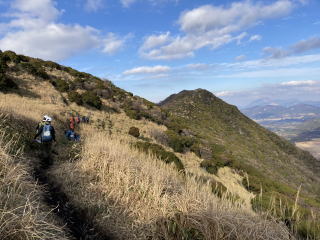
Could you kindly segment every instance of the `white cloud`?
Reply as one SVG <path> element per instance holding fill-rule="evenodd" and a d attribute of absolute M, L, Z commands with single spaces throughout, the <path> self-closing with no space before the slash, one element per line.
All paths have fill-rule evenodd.
<path fill-rule="evenodd" d="M 288 0 L 279 0 L 269 5 L 258 4 L 254 4 L 250 1 L 238 2 L 232 3 L 229 8 L 212 6 L 213 5 L 205 5 L 182 14 L 179 20 L 182 30 L 186 32 L 197 32 L 218 31 L 223 34 L 233 32 L 256 23 L 260 20 L 264 19 L 281 17 L 289 13 L 293 8 L 293 3 Z"/>
<path fill-rule="evenodd" d="M 275 58 L 275 59 L 279 58 L 283 58 L 288 56 L 289 54 L 290 56 L 290 52 L 281 48 L 267 47 L 266 46 L 263 50 L 264 53 L 270 58 Z"/>
<path fill-rule="evenodd" d="M 85 5 L 85 9 L 88 11 L 94 11 L 92 12 L 99 10 L 102 6 L 103 8 L 103 0 L 86 0 Z"/>
<path fill-rule="evenodd" d="M 120 4 L 121 3 L 123 7 L 128 8 L 135 3 L 139 1 L 142 2 L 146 2 L 150 4 L 155 6 L 161 4 L 168 2 L 172 2 L 176 3 L 180 1 L 178 0 L 120 0 Z"/>
<path fill-rule="evenodd" d="M 222 98 L 229 103 L 234 104 L 241 107 L 244 107 L 255 102 L 255 106 L 257 101 L 266 100 L 271 103 L 285 104 L 300 103 L 311 101 L 320 101 L 320 81 L 312 81 L 312 85 L 308 84 L 309 81 L 298 81 L 296 82 L 301 82 L 301 84 L 285 84 L 281 83 L 265 84 L 259 87 L 248 89 L 241 91 L 236 91 L 232 92 L 226 91 L 222 91 L 221 94 L 217 92 L 217 96 Z M 302 83 L 306 82 L 306 84 Z"/>
<path fill-rule="evenodd" d="M 211 66 L 209 64 L 201 63 L 196 63 L 192 64 L 188 64 L 186 67 L 189 69 L 194 70 L 205 70 L 210 68 Z"/>
<path fill-rule="evenodd" d="M 129 8 L 127 7 L 131 7 L 129 6 L 136 2 L 136 0 L 120 0 L 120 1 L 123 6 L 124 7 Z"/>
<path fill-rule="evenodd" d="M 259 41 L 263 38 L 262 37 L 261 35 L 254 35 L 252 36 L 251 36 L 249 40 L 250 42 L 255 41 Z"/>
<path fill-rule="evenodd" d="M 99 44 L 99 39 L 95 35 L 95 30 L 89 27 L 83 27 L 78 25 L 72 26 L 54 24 L 50 24 L 40 29 L 32 29 L 9 33 L 2 39 L 0 41 L 0 45 L 2 49 L 10 49 L 23 54 L 46 59 L 58 60 L 66 58 L 82 50 L 90 48 Z"/>
<path fill-rule="evenodd" d="M 144 74 L 156 74 L 168 72 L 172 69 L 168 66 L 156 65 L 158 66 L 151 66 L 153 67 L 147 66 L 143 66 L 139 67 L 124 71 L 123 74 L 126 75 Z"/>
<path fill-rule="evenodd" d="M 2 26 L 3 37 L 0 41 L 1 50 L 12 50 L 22 54 L 45 59 L 56 60 L 62 60 L 80 52 L 90 49 L 95 48 L 107 53 L 113 53 L 123 45 L 125 40 L 122 40 L 114 35 L 110 34 L 105 37 L 96 29 L 89 26 L 82 26 L 77 24 L 69 25 L 57 22 L 58 16 L 63 13 L 57 9 L 53 0 L 31 0 L 27 1 L 21 0 L 14 0 L 11 5 L 11 10 L 9 14 L 11 20 Z"/>
<path fill-rule="evenodd" d="M 33 18 L 38 18 L 42 20 L 42 21 L 49 22 L 55 20 L 60 13 L 60 11 L 55 7 L 55 3 L 51 0 L 31 0 L 27 1 L 23 0 L 13 0 L 11 4 L 11 8 L 18 10 L 18 12 L 14 12 L 14 16 L 15 15 L 19 18 L 28 18 L 26 19 Z"/>
<path fill-rule="evenodd" d="M 292 46 L 293 51 L 296 53 L 302 53 L 311 50 L 315 49 L 320 48 L 320 37 L 313 37 L 306 40 L 303 40 L 299 42 Z"/>
<path fill-rule="evenodd" d="M 310 80 L 305 80 L 301 81 L 294 81 L 282 82 L 281 85 L 284 86 L 306 86 L 315 85 L 319 83 L 318 81 Z"/>
<path fill-rule="evenodd" d="M 238 44 L 248 35 L 243 30 L 255 25 L 260 21 L 267 19 L 275 18 L 287 15 L 294 9 L 294 3 L 289 0 L 278 0 L 270 4 L 254 3 L 251 1 L 237 2 L 230 5 L 229 7 L 206 5 L 182 13 L 178 21 L 182 35 L 173 37 L 168 34 L 153 35 L 146 39 L 140 50 L 141 56 L 150 59 L 175 59 L 193 56 L 195 51 L 202 48 L 207 47 L 214 49 L 218 48 L 235 40 Z M 149 45 L 150 38 L 157 39 L 165 38 L 161 44 L 146 48 L 145 45 Z M 253 39 L 258 40 L 260 35 L 256 35 Z"/>
<path fill-rule="evenodd" d="M 250 71 L 245 71 L 236 73 L 228 74 L 222 74 L 215 77 L 222 78 L 244 79 L 252 78 L 256 78 L 264 79 L 264 80 L 268 78 L 284 78 L 309 77 L 307 76 L 314 77 L 320 75 L 320 68 L 309 67 L 306 67 L 302 68 L 279 68 L 262 70 Z"/>
<path fill-rule="evenodd" d="M 220 92 L 213 93 L 218 97 L 221 97 L 232 96 L 234 93 L 231 91 L 222 91 Z"/>
<path fill-rule="evenodd" d="M 290 55 L 302 53 L 312 50 L 320 48 L 320 37 L 313 37 L 308 39 L 299 41 L 286 49 L 280 48 L 269 47 L 265 47 L 263 50 L 265 54 L 267 54 L 269 58 L 282 58 L 286 57 Z"/>
<path fill-rule="evenodd" d="M 126 40 L 126 38 L 123 38 L 121 39 L 114 34 L 113 33 L 109 33 L 107 37 L 104 40 L 104 44 L 105 44 L 102 50 L 103 52 L 111 55 L 117 52 L 123 47 Z"/>
<path fill-rule="evenodd" d="M 238 61 L 242 61 L 246 59 L 246 56 L 244 55 L 240 55 L 234 58 L 236 59 L 234 60 Z"/>
<path fill-rule="evenodd" d="M 141 50 L 147 50 L 153 48 L 158 47 L 167 43 L 172 39 L 170 36 L 170 32 L 168 32 L 158 35 L 151 35 L 146 38 L 142 46 L 141 45 Z"/>

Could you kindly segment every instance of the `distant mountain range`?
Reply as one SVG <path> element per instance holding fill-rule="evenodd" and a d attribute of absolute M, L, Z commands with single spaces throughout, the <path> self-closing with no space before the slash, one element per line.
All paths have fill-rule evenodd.
<path fill-rule="evenodd" d="M 286 107 L 279 105 L 272 105 L 256 106 L 249 108 L 243 109 L 242 112 L 246 115 L 260 123 L 274 121 L 296 121 L 300 122 L 315 118 L 320 118 L 320 107 L 315 106 L 306 104 L 299 104 L 288 107 Z"/>
<path fill-rule="evenodd" d="M 298 99 L 276 99 L 266 98 L 262 98 L 254 101 L 241 108 L 242 109 L 246 109 L 258 106 L 263 106 L 270 105 L 277 106 L 277 105 L 285 107 L 289 107 L 297 105 L 309 105 L 313 106 L 320 107 L 320 101 L 302 101 Z"/>
<path fill-rule="evenodd" d="M 313 105 L 309 104 L 298 104 L 291 106 L 287 107 L 279 105 L 268 105 L 256 106 L 244 109 L 242 109 L 242 112 L 249 117 L 270 130 L 294 142 L 304 141 L 308 141 L 316 138 L 320 138 L 320 107 L 316 106 L 316 104 Z"/>

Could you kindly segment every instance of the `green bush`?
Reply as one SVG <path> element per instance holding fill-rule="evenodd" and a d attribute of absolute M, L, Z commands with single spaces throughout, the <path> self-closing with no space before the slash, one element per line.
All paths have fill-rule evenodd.
<path fill-rule="evenodd" d="M 2 57 L 5 62 L 11 61 L 15 63 L 19 63 L 21 60 L 21 59 L 15 52 L 11 51 L 6 51 L 2 53 Z"/>
<path fill-rule="evenodd" d="M 0 91 L 6 92 L 7 91 L 13 89 L 17 89 L 18 87 L 16 83 L 10 78 L 5 75 L 7 74 L 1 73 L 0 74 Z"/>
<path fill-rule="evenodd" d="M 141 120 L 141 116 L 137 110 L 129 109 L 125 108 L 124 110 L 127 116 L 132 119 L 137 120 Z"/>
<path fill-rule="evenodd" d="M 43 79 L 48 79 L 50 78 L 48 74 L 43 70 L 41 63 L 37 62 L 31 62 L 33 63 L 27 62 L 24 62 L 20 63 L 20 65 L 22 68 L 23 69 L 30 74 L 36 77 L 39 77 Z"/>
<path fill-rule="evenodd" d="M 129 132 L 128 131 L 129 135 L 130 135 L 137 138 L 141 135 L 140 134 L 139 128 L 135 127 L 130 127 Z"/>
<path fill-rule="evenodd" d="M 217 166 L 211 161 L 209 160 L 204 160 L 200 163 L 200 167 L 205 169 L 208 173 L 212 174 L 216 174 L 218 170 Z"/>
<path fill-rule="evenodd" d="M 72 92 L 68 92 L 68 98 L 70 102 L 74 102 L 79 105 L 82 105 L 83 103 L 81 95 L 78 92 L 74 91 L 70 91 Z"/>
<path fill-rule="evenodd" d="M 176 152 L 182 153 L 186 151 L 186 150 L 190 150 L 191 146 L 195 143 L 195 140 L 191 137 L 186 136 L 182 136 L 175 132 L 171 130 L 169 130 L 165 132 L 168 137 L 168 145 Z"/>
<path fill-rule="evenodd" d="M 102 102 L 99 96 L 97 96 L 94 92 L 88 91 L 87 91 L 81 95 L 81 96 L 83 103 L 96 108 L 99 109 L 101 109 L 102 105 Z"/>
<path fill-rule="evenodd" d="M 44 60 L 43 65 L 52 69 L 62 70 L 60 69 L 62 69 L 61 65 L 60 65 L 57 63 L 50 61 L 45 61 Z"/>
<path fill-rule="evenodd" d="M 57 79 L 51 82 L 54 87 L 59 91 L 62 92 L 66 92 L 68 91 L 70 87 L 68 83 L 64 80 L 60 79 Z"/>
<path fill-rule="evenodd" d="M 181 161 L 174 153 L 166 151 L 163 147 L 157 144 L 145 142 L 138 142 L 134 144 L 134 145 L 137 149 L 146 153 L 150 153 L 153 154 L 161 160 L 168 164 L 173 162 L 178 170 L 179 171 L 184 172 L 184 167 L 182 162 Z"/>
<path fill-rule="evenodd" d="M 6 92 L 7 91 L 13 89 L 17 89 L 18 87 L 16 83 L 10 78 L 6 75 L 6 71 L 8 67 L 5 62 L 4 60 L 3 62 L 1 58 L 0 65 L 0 91 Z"/>

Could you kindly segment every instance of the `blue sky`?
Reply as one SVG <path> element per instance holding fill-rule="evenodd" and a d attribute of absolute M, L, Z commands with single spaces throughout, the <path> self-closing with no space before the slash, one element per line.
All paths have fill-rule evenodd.
<path fill-rule="evenodd" d="M 186 89 L 206 88 L 230 103 L 243 106 L 259 98 L 295 99 L 309 101 L 320 101 L 320 2 L 316 0 L 240 0 L 236 1 L 206 0 L 189 1 L 185 0 L 72 0 L 68 1 L 56 0 L 0 0 L 0 50 L 12 50 L 18 53 L 58 62 L 112 81 L 119 87 L 155 102 L 162 100 L 171 94 Z"/>

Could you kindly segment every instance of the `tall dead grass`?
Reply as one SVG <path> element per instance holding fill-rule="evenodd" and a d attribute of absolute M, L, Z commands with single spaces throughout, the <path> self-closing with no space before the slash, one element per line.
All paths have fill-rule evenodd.
<path fill-rule="evenodd" d="M 69 239 L 64 231 L 62 226 L 57 223 L 48 207 L 46 207 L 41 196 L 41 191 L 30 175 L 30 170 L 23 162 L 21 151 L 16 151 L 15 142 L 13 139 L 9 139 L 3 129 L 0 129 L 0 238 L 3 240 L 25 240 L 62 239 L 60 240 Z"/>
<path fill-rule="evenodd" d="M 84 128 L 82 133 L 85 138 L 79 161 L 66 163 L 55 169 L 51 174 L 55 176 L 58 182 L 63 183 L 63 187 L 74 203 L 82 208 L 86 209 L 99 225 L 121 239 L 268 239 L 289 239 L 289 233 L 285 227 L 264 219 L 226 199 L 220 199 L 213 194 L 211 186 L 200 183 L 195 179 L 181 176 L 172 166 L 167 165 L 150 155 L 145 155 L 130 147 L 130 139 L 122 135 L 116 135 L 110 136 L 102 132 L 98 132 L 89 126 Z"/>

